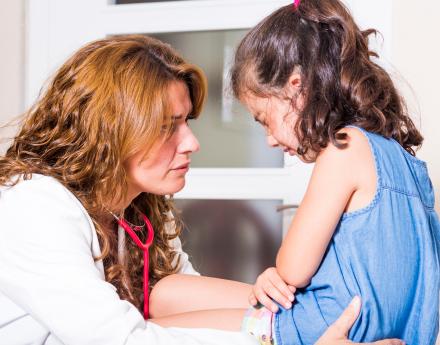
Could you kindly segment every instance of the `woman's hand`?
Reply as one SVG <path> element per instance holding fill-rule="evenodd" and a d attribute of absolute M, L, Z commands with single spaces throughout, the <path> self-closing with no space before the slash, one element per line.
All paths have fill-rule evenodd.
<path fill-rule="evenodd" d="M 249 303 L 254 306 L 259 302 L 275 314 L 279 309 L 275 301 L 282 305 L 287 309 L 290 309 L 294 300 L 295 287 L 287 285 L 282 279 L 278 273 L 275 267 L 270 267 L 261 274 L 258 277 L 249 297 Z"/>
<path fill-rule="evenodd" d="M 341 315 L 338 320 L 333 323 L 321 337 L 315 345 L 344 345 L 349 344 L 354 345 L 356 344 L 348 340 L 348 334 L 350 329 L 354 323 L 358 316 L 360 311 L 361 305 L 361 301 L 359 297 L 355 297 L 350 304 Z M 383 345 L 404 345 L 405 343 L 400 340 L 394 339 L 387 340 L 381 340 L 370 344 Z"/>

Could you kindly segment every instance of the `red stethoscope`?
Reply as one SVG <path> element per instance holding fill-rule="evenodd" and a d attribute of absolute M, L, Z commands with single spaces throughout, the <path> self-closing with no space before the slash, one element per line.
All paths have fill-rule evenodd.
<path fill-rule="evenodd" d="M 140 249 L 142 249 L 144 256 L 143 288 L 144 292 L 144 318 L 146 321 L 149 317 L 149 248 L 153 242 L 154 236 L 154 231 L 152 225 L 147 216 L 142 213 L 141 214 L 146 226 L 147 230 L 147 238 L 145 244 L 140 240 L 136 232 L 144 228 L 140 226 L 135 226 L 134 229 L 129 225 L 127 221 L 122 218 L 120 218 L 113 213 L 112 214 L 116 219 L 119 225 L 129 234 L 132 239 Z"/>

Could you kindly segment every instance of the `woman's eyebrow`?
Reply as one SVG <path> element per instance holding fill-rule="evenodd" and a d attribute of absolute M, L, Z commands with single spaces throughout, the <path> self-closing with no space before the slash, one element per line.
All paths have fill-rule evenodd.
<path fill-rule="evenodd" d="M 185 115 L 181 114 L 176 114 L 172 115 L 172 118 L 175 120 L 179 120 L 183 118 L 185 118 L 185 119 L 192 116 L 192 109 L 193 111 L 192 107 L 189 112 Z"/>

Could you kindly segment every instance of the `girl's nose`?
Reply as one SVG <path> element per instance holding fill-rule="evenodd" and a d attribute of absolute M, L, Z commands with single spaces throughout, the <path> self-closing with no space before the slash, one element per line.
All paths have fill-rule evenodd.
<path fill-rule="evenodd" d="M 271 147 L 278 147 L 279 145 L 278 141 L 271 135 L 269 133 L 266 138 L 267 140 L 267 144 Z"/>

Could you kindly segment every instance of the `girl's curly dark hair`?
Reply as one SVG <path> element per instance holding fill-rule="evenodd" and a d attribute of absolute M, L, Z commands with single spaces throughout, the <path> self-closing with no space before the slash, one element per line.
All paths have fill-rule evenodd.
<path fill-rule="evenodd" d="M 238 47 L 233 65 L 231 82 L 234 95 L 240 99 L 249 91 L 258 96 L 266 96 L 275 94 L 283 89 L 292 73 L 297 69 L 301 76 L 304 104 L 294 130 L 299 142 L 298 154 L 306 160 L 310 157 L 314 157 L 331 142 L 338 147 L 344 147 L 342 140 L 346 136 L 336 134 L 340 129 L 348 125 L 355 125 L 388 138 L 394 138 L 408 152 L 415 155 L 414 147 L 421 146 L 423 138 L 408 115 L 406 105 L 393 83 L 388 73 L 370 58 L 379 56 L 368 48 L 368 36 L 378 33 L 373 29 L 361 31 L 344 5 L 338 0 L 303 0 L 298 7 L 292 5 L 284 6 L 267 17 L 248 33 Z"/>

